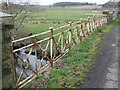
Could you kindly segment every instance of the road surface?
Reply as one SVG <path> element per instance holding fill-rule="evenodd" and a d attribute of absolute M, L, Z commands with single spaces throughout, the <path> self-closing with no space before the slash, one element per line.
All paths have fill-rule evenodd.
<path fill-rule="evenodd" d="M 116 26 L 111 33 L 106 36 L 105 37 L 103 40 L 102 44 L 100 46 L 100 53 L 97 57 L 97 61 L 94 66 L 93 68 L 88 75 L 82 88 L 118 88 L 118 61 L 119 59 L 118 52 L 120 49 L 120 45 L 119 46 L 118 42 L 120 43 L 120 37 L 117 36 L 120 36 L 120 32 L 117 31 L 120 29 L 120 22 L 119 25 Z"/>

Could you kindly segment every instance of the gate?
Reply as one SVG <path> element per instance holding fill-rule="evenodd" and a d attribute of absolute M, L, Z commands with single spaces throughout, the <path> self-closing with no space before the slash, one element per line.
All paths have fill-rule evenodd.
<path fill-rule="evenodd" d="M 72 48 L 77 44 L 81 43 L 82 41 L 95 31 L 96 31 L 98 27 L 105 25 L 107 22 L 106 16 L 105 18 L 104 16 L 100 18 L 93 17 L 89 17 L 85 20 L 82 19 L 76 22 L 69 22 L 69 24 L 61 27 L 60 28 L 56 28 L 50 27 L 48 31 L 34 35 L 16 40 L 13 40 L 11 45 L 12 47 L 12 59 L 11 57 L 12 63 L 12 69 L 14 85 L 15 88 L 19 88 L 19 89 L 25 86 L 39 75 L 41 75 L 49 68 L 53 67 L 53 63 L 63 56 Z M 31 42 L 28 44 L 23 44 L 26 42 L 30 40 Z M 18 45 L 19 44 L 21 45 Z"/>

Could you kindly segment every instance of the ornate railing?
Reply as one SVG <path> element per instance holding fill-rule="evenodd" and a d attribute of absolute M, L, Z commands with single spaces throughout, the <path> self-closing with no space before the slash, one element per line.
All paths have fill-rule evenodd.
<path fill-rule="evenodd" d="M 81 19 L 80 21 L 74 22 L 69 22 L 69 24 L 56 29 L 52 27 L 50 27 L 48 31 L 34 35 L 16 40 L 13 40 L 12 43 L 12 60 L 11 58 L 12 66 L 12 71 L 13 75 L 14 87 L 21 88 L 25 86 L 39 75 L 41 75 L 49 68 L 53 66 L 53 63 L 61 57 L 65 55 L 71 48 L 77 44 L 81 43 L 82 41 L 95 31 L 96 31 L 98 27 L 101 27 L 107 23 L 107 18 L 104 16 L 100 18 L 91 17 L 93 18 L 87 17 L 89 18 L 85 20 Z M 28 44 L 23 44 L 27 42 L 28 41 L 32 41 Z M 45 38 L 41 40 L 40 38 Z"/>

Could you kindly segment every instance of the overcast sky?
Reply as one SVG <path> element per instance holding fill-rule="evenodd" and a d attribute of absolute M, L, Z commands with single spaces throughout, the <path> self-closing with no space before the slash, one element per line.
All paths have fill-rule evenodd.
<path fill-rule="evenodd" d="M 58 2 L 87 2 L 92 3 L 103 4 L 107 2 L 108 1 L 110 0 L 3 0 L 5 1 L 11 1 L 19 3 L 17 2 L 23 2 L 28 1 L 32 3 L 33 3 L 33 2 L 37 4 L 44 5 L 48 5 Z M 2 0 L 0 0 L 1 2 Z M 38 3 L 36 3 L 36 2 L 37 2 Z"/>
<path fill-rule="evenodd" d="M 52 4 L 56 2 L 67 2 L 65 1 L 70 2 L 68 1 L 73 2 L 90 2 L 92 3 L 103 4 L 105 3 L 110 0 L 31 0 L 29 1 L 35 2 L 36 1 L 40 3 L 38 4 L 44 5 L 48 5 Z"/>

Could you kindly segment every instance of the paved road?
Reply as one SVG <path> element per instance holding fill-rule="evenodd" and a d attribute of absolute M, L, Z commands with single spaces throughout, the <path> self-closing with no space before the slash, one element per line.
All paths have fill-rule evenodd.
<path fill-rule="evenodd" d="M 83 88 L 118 88 L 118 46 L 120 47 L 119 43 L 118 45 L 118 40 L 120 44 L 120 37 L 118 37 L 118 33 L 120 36 L 120 33 L 118 31 L 118 27 L 120 30 L 120 24 L 116 26 L 110 34 L 105 37 L 101 45 L 100 46 L 100 53 L 97 57 L 97 62 L 96 62 L 94 67 L 88 75 L 86 80 L 85 81 L 85 85 L 84 83 Z M 120 51 L 120 48 L 119 49 Z M 120 57 L 120 54 L 119 55 Z"/>
<path fill-rule="evenodd" d="M 2 89 L 2 30 L 0 30 L 0 90 Z"/>

